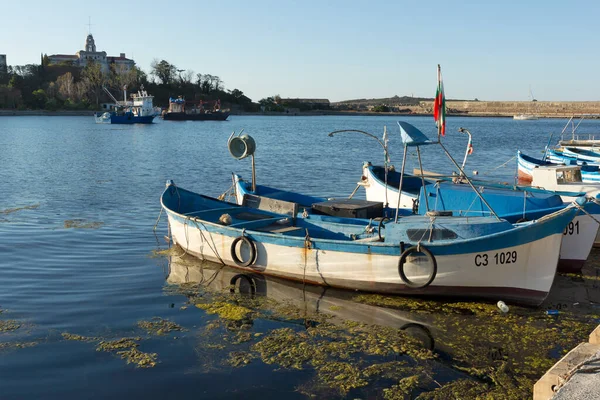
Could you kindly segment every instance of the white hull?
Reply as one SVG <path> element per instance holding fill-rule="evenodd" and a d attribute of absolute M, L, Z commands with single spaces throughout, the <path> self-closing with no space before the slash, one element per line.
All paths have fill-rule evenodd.
<path fill-rule="evenodd" d="M 506 300 L 516 300 L 531 304 L 539 304 L 546 296 L 552 284 L 555 275 L 562 234 L 555 234 L 526 244 L 483 252 L 454 255 L 436 255 L 438 269 L 437 274 L 432 284 L 423 289 L 413 289 L 405 286 L 398 273 L 398 256 L 379 254 L 365 254 L 292 247 L 283 245 L 257 242 L 257 258 L 253 265 L 244 269 L 293 280 L 328 286 L 384 293 L 403 294 L 424 294 L 463 296 L 489 296 L 495 294 Z M 187 220 L 183 223 L 168 212 L 171 235 L 174 242 L 196 257 L 238 268 L 231 255 L 231 248 L 235 237 L 209 232 L 203 228 L 206 223 L 200 224 Z M 419 281 L 419 271 L 426 275 L 409 257 L 405 270 L 413 281 Z M 514 255 L 508 263 L 502 254 Z"/>
<path fill-rule="evenodd" d="M 363 167 L 363 175 L 368 178 L 358 183 L 365 188 L 366 200 L 371 201 L 383 202 L 385 205 L 386 199 L 386 190 L 387 192 L 387 200 L 389 208 L 397 208 L 399 193 L 398 189 L 391 186 L 386 187 L 375 180 L 368 167 Z M 418 195 L 414 195 L 404 192 L 401 195 L 399 208 L 406 209 L 412 209 L 415 201 L 418 199 Z"/>
<path fill-rule="evenodd" d="M 583 264 L 587 259 L 594 244 L 600 245 L 600 233 L 599 229 L 600 225 L 587 215 L 583 214 L 578 216 L 568 225 L 574 228 L 570 231 L 565 231 L 560 249 L 560 258 L 559 263 L 561 271 L 580 271 Z M 379 180 L 374 177 L 368 167 L 363 167 L 363 175 L 368 178 L 360 183 L 365 188 L 367 200 L 384 202 L 386 189 Z M 402 193 L 401 208 L 412 209 L 413 199 L 417 199 L 406 193 Z M 391 205 L 395 205 L 398 200 L 398 189 L 387 187 L 387 195 Z M 583 191 L 590 186 L 577 186 L 576 188 L 570 187 L 562 187 L 552 190 L 559 190 L 576 192 Z M 574 201 L 573 197 L 563 197 L 563 200 L 569 202 Z M 593 214 L 595 218 L 600 220 L 600 214 Z"/>
<path fill-rule="evenodd" d="M 517 115 L 514 115 L 513 118 L 515 120 L 538 120 L 539 118 L 538 116 L 529 114 L 521 114 Z"/>

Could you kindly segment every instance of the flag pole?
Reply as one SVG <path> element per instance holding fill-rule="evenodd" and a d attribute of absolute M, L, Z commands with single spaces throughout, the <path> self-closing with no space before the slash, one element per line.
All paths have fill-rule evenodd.
<path fill-rule="evenodd" d="M 437 69 L 437 85 L 438 90 L 436 92 L 436 102 L 433 104 L 437 104 L 440 108 L 439 100 L 438 95 L 439 97 L 439 91 L 441 87 L 441 68 L 440 64 L 438 64 Z M 438 133 L 438 141 L 440 141 L 441 131 L 441 126 L 442 126 L 439 119 L 435 122 L 437 123 Z M 438 107 L 437 113 L 438 111 L 438 118 L 440 117 L 439 114 L 439 109 Z"/>

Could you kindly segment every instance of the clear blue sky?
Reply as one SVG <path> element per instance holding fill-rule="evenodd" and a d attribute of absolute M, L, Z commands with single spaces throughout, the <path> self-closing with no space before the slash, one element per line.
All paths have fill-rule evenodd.
<path fill-rule="evenodd" d="M 600 83 L 597 78 L 600 59 L 598 44 L 600 37 L 600 2 L 594 1 L 434 1 L 337 1 L 241 1 L 236 0 L 218 1 L 137 1 L 107 2 L 30 0 L 22 2 L 4 1 L 0 29 L 0 54 L 7 54 L 9 66 L 40 62 L 40 53 L 73 54 L 84 47 L 89 15 L 92 19 L 91 30 L 99 50 L 115 56 L 123 51 L 148 73 L 152 59 L 165 59 L 179 68 L 220 76 L 228 89 L 238 88 L 255 101 L 267 96 L 329 98 L 332 102 L 347 99 L 411 95 L 432 97 L 435 91 L 437 63 L 441 64 L 447 98 L 491 100 L 528 100 L 530 86 L 537 100 L 600 100 Z"/>

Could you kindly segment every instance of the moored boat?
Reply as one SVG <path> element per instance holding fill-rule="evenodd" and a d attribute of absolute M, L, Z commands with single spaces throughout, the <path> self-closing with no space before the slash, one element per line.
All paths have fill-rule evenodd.
<path fill-rule="evenodd" d="M 530 114 L 517 114 L 513 116 L 514 121 L 515 120 L 537 120 L 540 118 L 536 115 Z"/>
<path fill-rule="evenodd" d="M 578 160 L 596 163 L 600 163 L 600 152 L 595 151 L 587 149 L 572 147 L 574 148 L 568 147 L 563 147 L 563 154 L 568 157 Z"/>
<path fill-rule="evenodd" d="M 127 93 L 124 89 L 124 101 L 118 102 L 107 89 L 103 86 L 104 91 L 116 102 L 112 110 L 103 113 L 99 112 L 95 114 L 96 123 L 125 124 L 151 124 L 156 115 L 153 105 L 153 96 L 149 95 L 143 88 L 135 94 L 132 94 L 132 101 L 127 101 Z"/>
<path fill-rule="evenodd" d="M 163 113 L 163 120 L 184 121 L 223 121 L 227 119 L 230 112 L 222 111 L 221 108 L 220 100 L 215 101 L 212 107 L 208 106 L 203 101 L 195 102 L 190 102 L 181 97 L 169 99 L 169 107 L 167 111 Z"/>
<path fill-rule="evenodd" d="M 524 154 L 520 151 L 517 152 L 518 178 L 520 181 L 527 182 L 532 182 L 534 169 L 546 166 L 551 166 L 559 164 L 566 165 L 580 165 L 580 171 L 582 182 L 600 182 L 600 169 L 598 165 L 588 165 L 586 161 L 577 160 L 568 156 L 564 153 L 559 151 L 549 149 L 547 152 L 547 156 L 546 160 L 540 160 Z"/>
<path fill-rule="evenodd" d="M 172 241 L 196 257 L 250 271 L 313 284 L 380 293 L 470 297 L 496 300 L 500 298 L 522 304 L 539 305 L 548 294 L 555 274 L 563 231 L 576 214 L 578 208 L 570 206 L 536 220 L 515 225 L 493 217 L 468 217 L 418 216 L 402 218 L 399 223 L 381 220 L 377 225 L 368 220 L 311 215 L 307 218 L 297 218 L 292 208 L 288 214 L 270 212 L 256 208 L 228 203 L 183 189 L 169 181 L 161 199 L 162 207 L 167 213 Z"/>
<path fill-rule="evenodd" d="M 573 200 L 586 194 L 576 187 L 547 190 L 534 187 L 498 184 L 481 181 L 472 181 L 481 190 L 481 195 L 500 217 L 512 222 L 535 219 L 565 207 Z M 402 192 L 403 197 L 413 196 L 416 205 L 415 212 L 423 215 L 430 211 L 451 211 L 454 215 L 471 216 L 489 215 L 490 211 L 481 199 L 477 198 L 467 185 L 443 180 L 426 184 L 424 188 L 414 189 L 410 192 Z M 588 202 L 583 208 L 585 212 L 580 212 L 569 224 L 570 229 L 565 230 L 560 252 L 558 272 L 580 272 L 589 255 L 598 234 L 599 224 L 585 213 L 591 214 L 595 219 L 600 219 L 600 206 Z M 375 167 L 367 163 L 363 167 L 363 174 L 360 184 L 365 188 L 367 200 L 383 201 L 386 188 L 383 179 L 383 167 Z M 392 202 L 397 201 L 399 191 L 395 186 L 399 179 L 399 174 L 394 171 L 388 171 L 387 199 Z"/>

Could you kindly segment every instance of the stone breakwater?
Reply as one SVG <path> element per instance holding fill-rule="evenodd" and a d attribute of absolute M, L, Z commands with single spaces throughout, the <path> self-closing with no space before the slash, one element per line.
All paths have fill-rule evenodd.
<path fill-rule="evenodd" d="M 524 101 L 520 102 L 516 101 L 448 101 L 446 103 L 449 114 L 460 114 L 476 116 L 512 116 L 516 114 L 533 114 L 543 117 L 569 117 L 573 115 L 588 114 L 595 114 L 600 115 L 600 101 L 582 101 L 576 102 L 548 101 L 535 101 L 537 102 Z M 418 107 L 414 107 L 413 112 L 418 113 L 432 113 L 432 103 L 428 102 L 421 102 Z"/>

